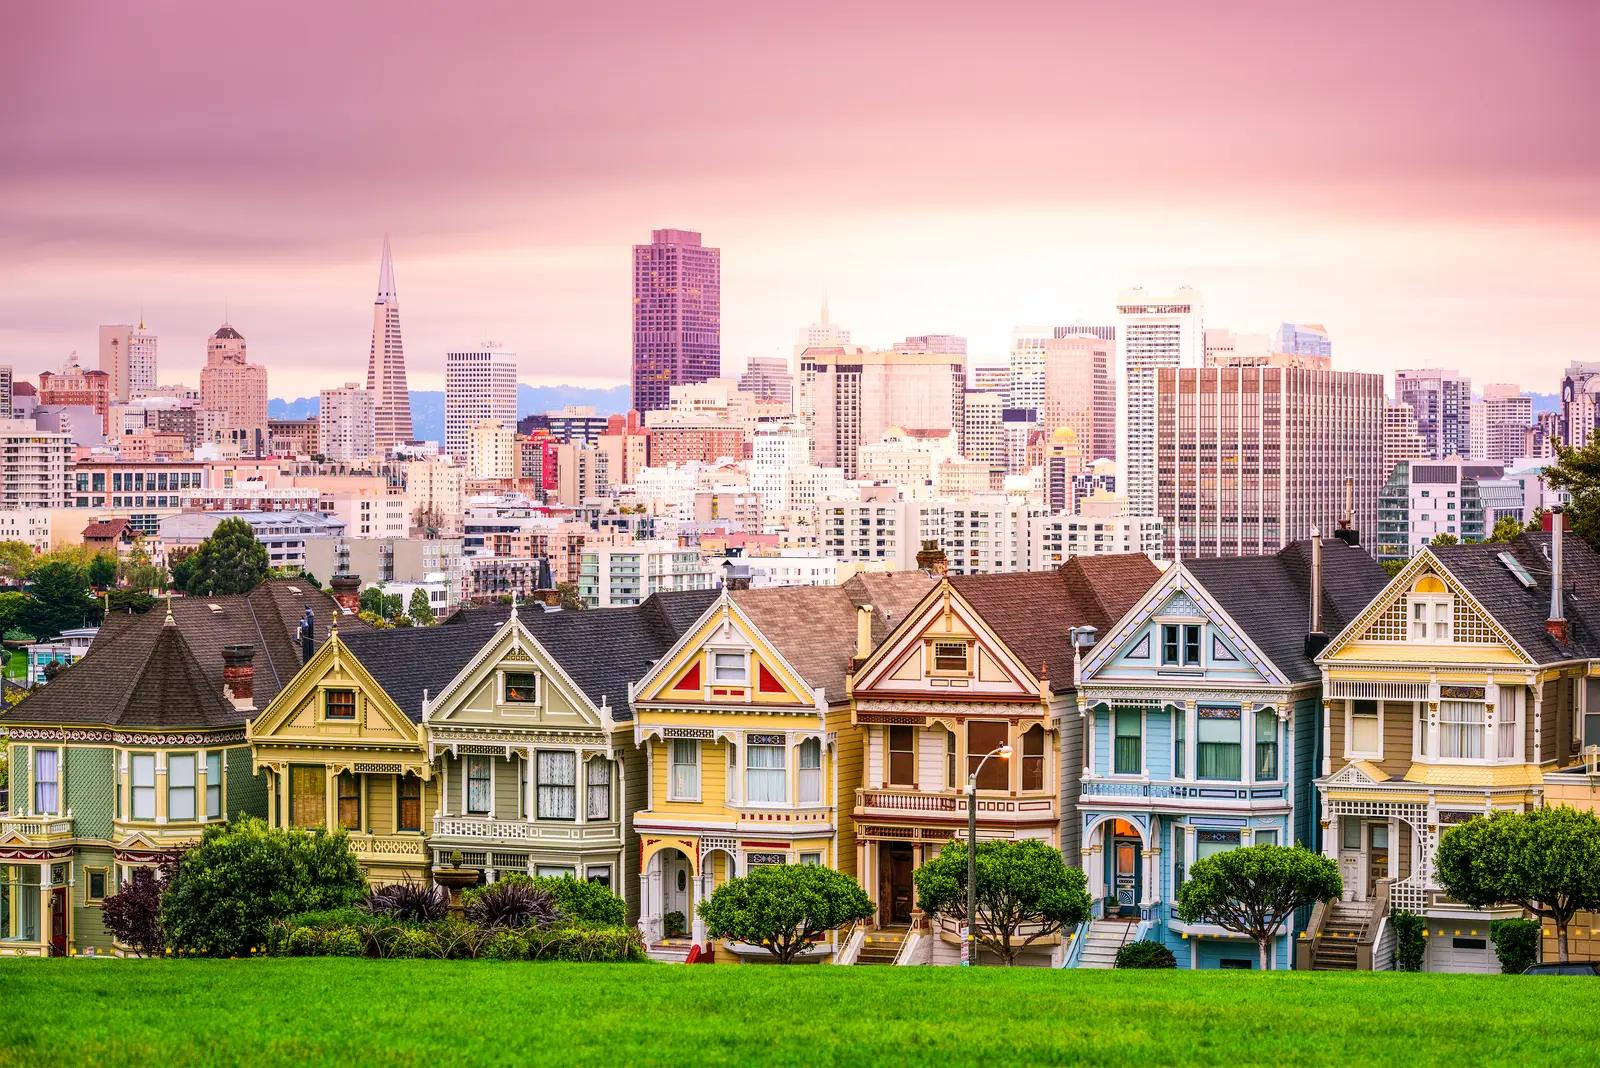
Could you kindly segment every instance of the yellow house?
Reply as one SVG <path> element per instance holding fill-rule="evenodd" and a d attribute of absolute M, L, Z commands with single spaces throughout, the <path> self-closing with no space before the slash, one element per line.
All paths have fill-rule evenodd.
<path fill-rule="evenodd" d="M 726 591 L 631 690 L 635 740 L 646 756 L 648 800 L 632 821 L 639 837 L 641 926 L 651 943 L 677 932 L 667 921 L 677 913 L 697 946 L 707 947 L 696 906 L 724 881 L 765 863 L 814 863 L 856 874 L 856 854 L 851 809 L 863 759 L 859 732 L 852 728 L 846 682 L 860 627 L 874 640 L 932 584 L 928 575 L 916 573 L 857 576 L 842 586 Z"/>

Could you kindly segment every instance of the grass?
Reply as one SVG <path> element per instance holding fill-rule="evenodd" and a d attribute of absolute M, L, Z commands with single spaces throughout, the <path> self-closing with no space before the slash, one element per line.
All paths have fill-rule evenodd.
<path fill-rule="evenodd" d="M 1449 1064 L 1594 1063 L 1593 1018 L 1600 982 L 1583 978 L 1369 974 L 1130 972 L 794 967 L 707 967 L 305 959 L 238 961 L 0 960 L 0 1065 L 89 1064 L 383 1064 L 387 1065 L 560 1064 L 990 1064 Z"/>

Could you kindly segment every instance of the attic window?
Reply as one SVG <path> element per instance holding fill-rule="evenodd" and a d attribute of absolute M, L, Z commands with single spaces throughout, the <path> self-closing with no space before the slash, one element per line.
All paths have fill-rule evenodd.
<path fill-rule="evenodd" d="M 505 703 L 537 703 L 537 674 L 526 672 L 508 672 L 505 676 Z"/>
<path fill-rule="evenodd" d="M 1451 642 L 1452 634 L 1453 600 L 1442 580 L 1433 575 L 1424 575 L 1414 583 L 1409 599 L 1409 637 L 1411 641 L 1442 643 Z"/>
<path fill-rule="evenodd" d="M 1535 580 L 1529 571 L 1511 553 L 1503 551 L 1497 554 L 1497 558 L 1501 563 L 1517 580 L 1524 588 L 1531 589 L 1535 587 Z"/>
<path fill-rule="evenodd" d="M 968 669 L 969 652 L 967 642 L 957 642 L 939 641 L 933 643 L 933 667 L 936 672 L 948 672 L 965 673 Z"/>

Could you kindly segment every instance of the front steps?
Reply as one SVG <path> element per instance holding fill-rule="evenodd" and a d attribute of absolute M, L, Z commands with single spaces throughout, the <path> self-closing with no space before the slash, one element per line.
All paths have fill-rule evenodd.
<path fill-rule="evenodd" d="M 1369 902 L 1332 902 L 1312 951 L 1312 970 L 1331 971 L 1354 971 L 1358 965 L 1358 944 L 1372 918 L 1372 906 Z"/>
<path fill-rule="evenodd" d="M 909 933 L 909 927 L 904 925 L 873 929 L 867 932 L 865 939 L 854 963 L 858 965 L 892 965 L 897 958 Z"/>
<path fill-rule="evenodd" d="M 1135 920 L 1097 919 L 1090 922 L 1083 947 L 1079 954 L 1076 967 L 1082 968 L 1109 969 L 1113 967 L 1118 950 L 1128 941 L 1132 940 L 1132 928 L 1138 924 Z"/>

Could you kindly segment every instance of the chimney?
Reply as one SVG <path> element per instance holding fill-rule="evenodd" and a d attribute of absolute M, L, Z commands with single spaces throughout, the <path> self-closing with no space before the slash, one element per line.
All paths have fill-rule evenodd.
<path fill-rule="evenodd" d="M 1345 509 L 1334 533 L 1335 537 L 1353 547 L 1358 547 L 1360 543 L 1360 534 L 1353 526 L 1353 477 L 1347 476 L 1345 480 Z"/>
<path fill-rule="evenodd" d="M 937 540 L 926 539 L 922 543 L 922 547 L 915 556 L 918 569 L 940 579 L 945 578 L 948 573 L 948 557 Z"/>
<path fill-rule="evenodd" d="M 856 628 L 856 642 L 855 653 L 851 661 L 851 671 L 857 670 L 870 656 L 872 651 L 872 625 L 873 607 L 868 604 L 857 605 Z"/>
<path fill-rule="evenodd" d="M 1318 529 L 1313 527 L 1311 531 L 1311 565 L 1310 582 L 1309 630 L 1304 642 L 1305 655 L 1312 659 L 1327 646 L 1329 640 L 1323 629 L 1322 622 L 1323 548 L 1322 538 Z"/>
<path fill-rule="evenodd" d="M 1568 642 L 1568 624 L 1564 614 L 1564 573 L 1563 544 L 1564 510 L 1558 505 L 1551 509 L 1551 595 L 1549 615 L 1545 625 L 1546 632 L 1557 642 L 1564 643 Z"/>
<path fill-rule="evenodd" d="M 307 605 L 299 630 L 303 663 L 308 662 L 314 653 L 314 618 L 312 606 Z"/>
<path fill-rule="evenodd" d="M 249 709 L 254 708 L 253 691 L 253 670 L 254 646 L 250 644 L 231 644 L 223 647 L 223 682 L 226 693 L 236 708 Z"/>
<path fill-rule="evenodd" d="M 354 614 L 359 611 L 360 579 L 358 575 L 334 575 L 329 582 L 333 598 L 346 613 Z"/>

